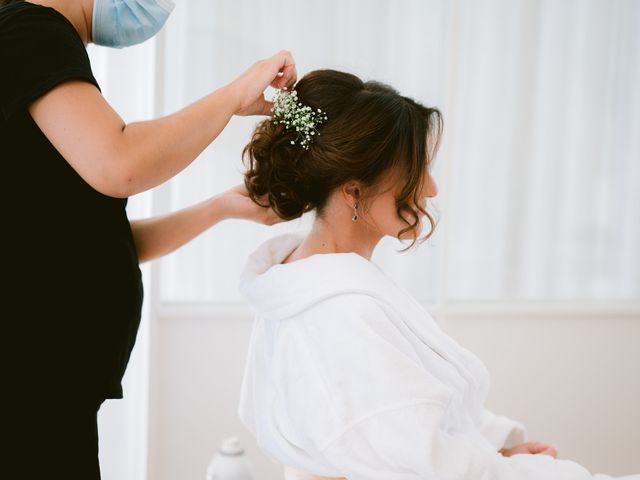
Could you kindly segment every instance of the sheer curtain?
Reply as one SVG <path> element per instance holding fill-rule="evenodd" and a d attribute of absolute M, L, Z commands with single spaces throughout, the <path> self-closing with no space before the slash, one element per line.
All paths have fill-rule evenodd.
<path fill-rule="evenodd" d="M 195 0 L 179 4 L 166 29 L 163 110 L 169 112 L 229 81 L 251 63 L 284 47 L 293 50 L 301 74 L 316 68 L 334 67 L 393 84 L 404 94 L 444 110 L 445 136 L 434 170 L 441 194 L 430 204 L 440 221 L 435 237 L 416 251 L 398 255 L 399 243 L 387 239 L 375 254 L 376 260 L 421 300 L 443 306 L 471 301 L 522 302 L 638 300 L 640 294 L 640 176 L 638 136 L 640 129 L 640 95 L 636 86 L 640 78 L 640 4 L 631 0 L 518 1 L 494 0 L 487 2 L 430 0 L 426 1 L 219 1 Z M 214 305 L 240 302 L 235 283 L 247 254 L 263 239 L 284 230 L 307 227 L 311 217 L 269 229 L 255 225 L 236 223 L 223 224 L 160 263 L 160 300 L 165 303 L 203 303 Z M 170 182 L 158 196 L 164 210 L 180 208 L 241 181 L 240 153 L 256 119 L 234 119 L 221 137 L 191 168 Z"/>
<path fill-rule="evenodd" d="M 548 1 L 488 2 L 457 1 L 453 26 L 455 73 L 449 86 L 448 137 L 449 156 L 443 160 L 449 169 L 444 190 L 449 197 L 447 251 L 447 290 L 449 299 L 532 300 L 601 300 L 638 299 L 640 292 L 640 150 L 637 137 L 640 130 L 640 96 L 637 86 L 640 79 L 640 3 L 631 1 Z"/>

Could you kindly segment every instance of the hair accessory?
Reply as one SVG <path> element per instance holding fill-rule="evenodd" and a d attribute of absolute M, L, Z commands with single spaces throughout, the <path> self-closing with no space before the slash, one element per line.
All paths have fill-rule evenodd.
<path fill-rule="evenodd" d="M 274 106 L 271 110 L 274 115 L 274 124 L 284 124 L 286 131 L 294 131 L 298 133 L 297 138 L 290 143 L 295 145 L 297 140 L 303 148 L 308 149 L 314 135 L 320 135 L 316 127 L 328 119 L 326 115 L 320 108 L 315 111 L 310 107 L 298 102 L 297 92 L 293 90 L 289 92 L 284 89 L 278 89 L 274 97 L 273 102 Z"/>

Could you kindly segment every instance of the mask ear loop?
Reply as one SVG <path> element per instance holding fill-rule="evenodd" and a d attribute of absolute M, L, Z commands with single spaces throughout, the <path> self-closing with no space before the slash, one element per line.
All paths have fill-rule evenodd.
<path fill-rule="evenodd" d="M 354 205 L 354 214 L 352 217 L 352 221 L 355 222 L 359 219 L 358 212 L 358 204 L 357 201 Z"/>

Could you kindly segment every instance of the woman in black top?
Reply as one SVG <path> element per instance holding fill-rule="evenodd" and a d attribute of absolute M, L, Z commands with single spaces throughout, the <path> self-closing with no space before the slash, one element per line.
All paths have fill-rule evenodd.
<path fill-rule="evenodd" d="M 3 471 L 20 468 L 11 478 L 98 478 L 96 413 L 105 398 L 122 398 L 121 380 L 135 342 L 143 296 L 139 263 L 170 253 L 222 219 L 243 218 L 269 224 L 277 221 L 272 211 L 255 206 L 240 186 L 187 209 L 158 218 L 129 222 L 125 210 L 127 197 L 162 184 L 186 167 L 215 139 L 233 115 L 267 115 L 271 106 L 262 95 L 267 86 L 282 87 L 295 84 L 296 72 L 292 57 L 286 50 L 253 65 L 240 78 L 176 113 L 156 120 L 126 124 L 102 97 L 85 49 L 94 31 L 103 45 L 126 46 L 151 37 L 166 20 L 168 0 L 104 0 L 90 0 L 44 0 L 31 2 L 0 0 L 0 160 L 3 170 L 3 260 L 5 311 L 11 315 L 4 319 L 3 395 L 8 401 L 3 411 L 3 435 L 12 447 L 3 461 Z M 147 12 L 136 19 L 130 12 Z"/>

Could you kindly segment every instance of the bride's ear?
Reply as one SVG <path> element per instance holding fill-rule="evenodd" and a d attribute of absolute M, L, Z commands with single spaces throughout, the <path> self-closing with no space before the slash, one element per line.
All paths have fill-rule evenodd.
<path fill-rule="evenodd" d="M 353 180 L 345 183 L 341 188 L 341 192 L 343 199 L 347 205 L 351 208 L 358 202 L 360 201 L 362 194 L 362 189 L 361 184 L 357 181 Z"/>

